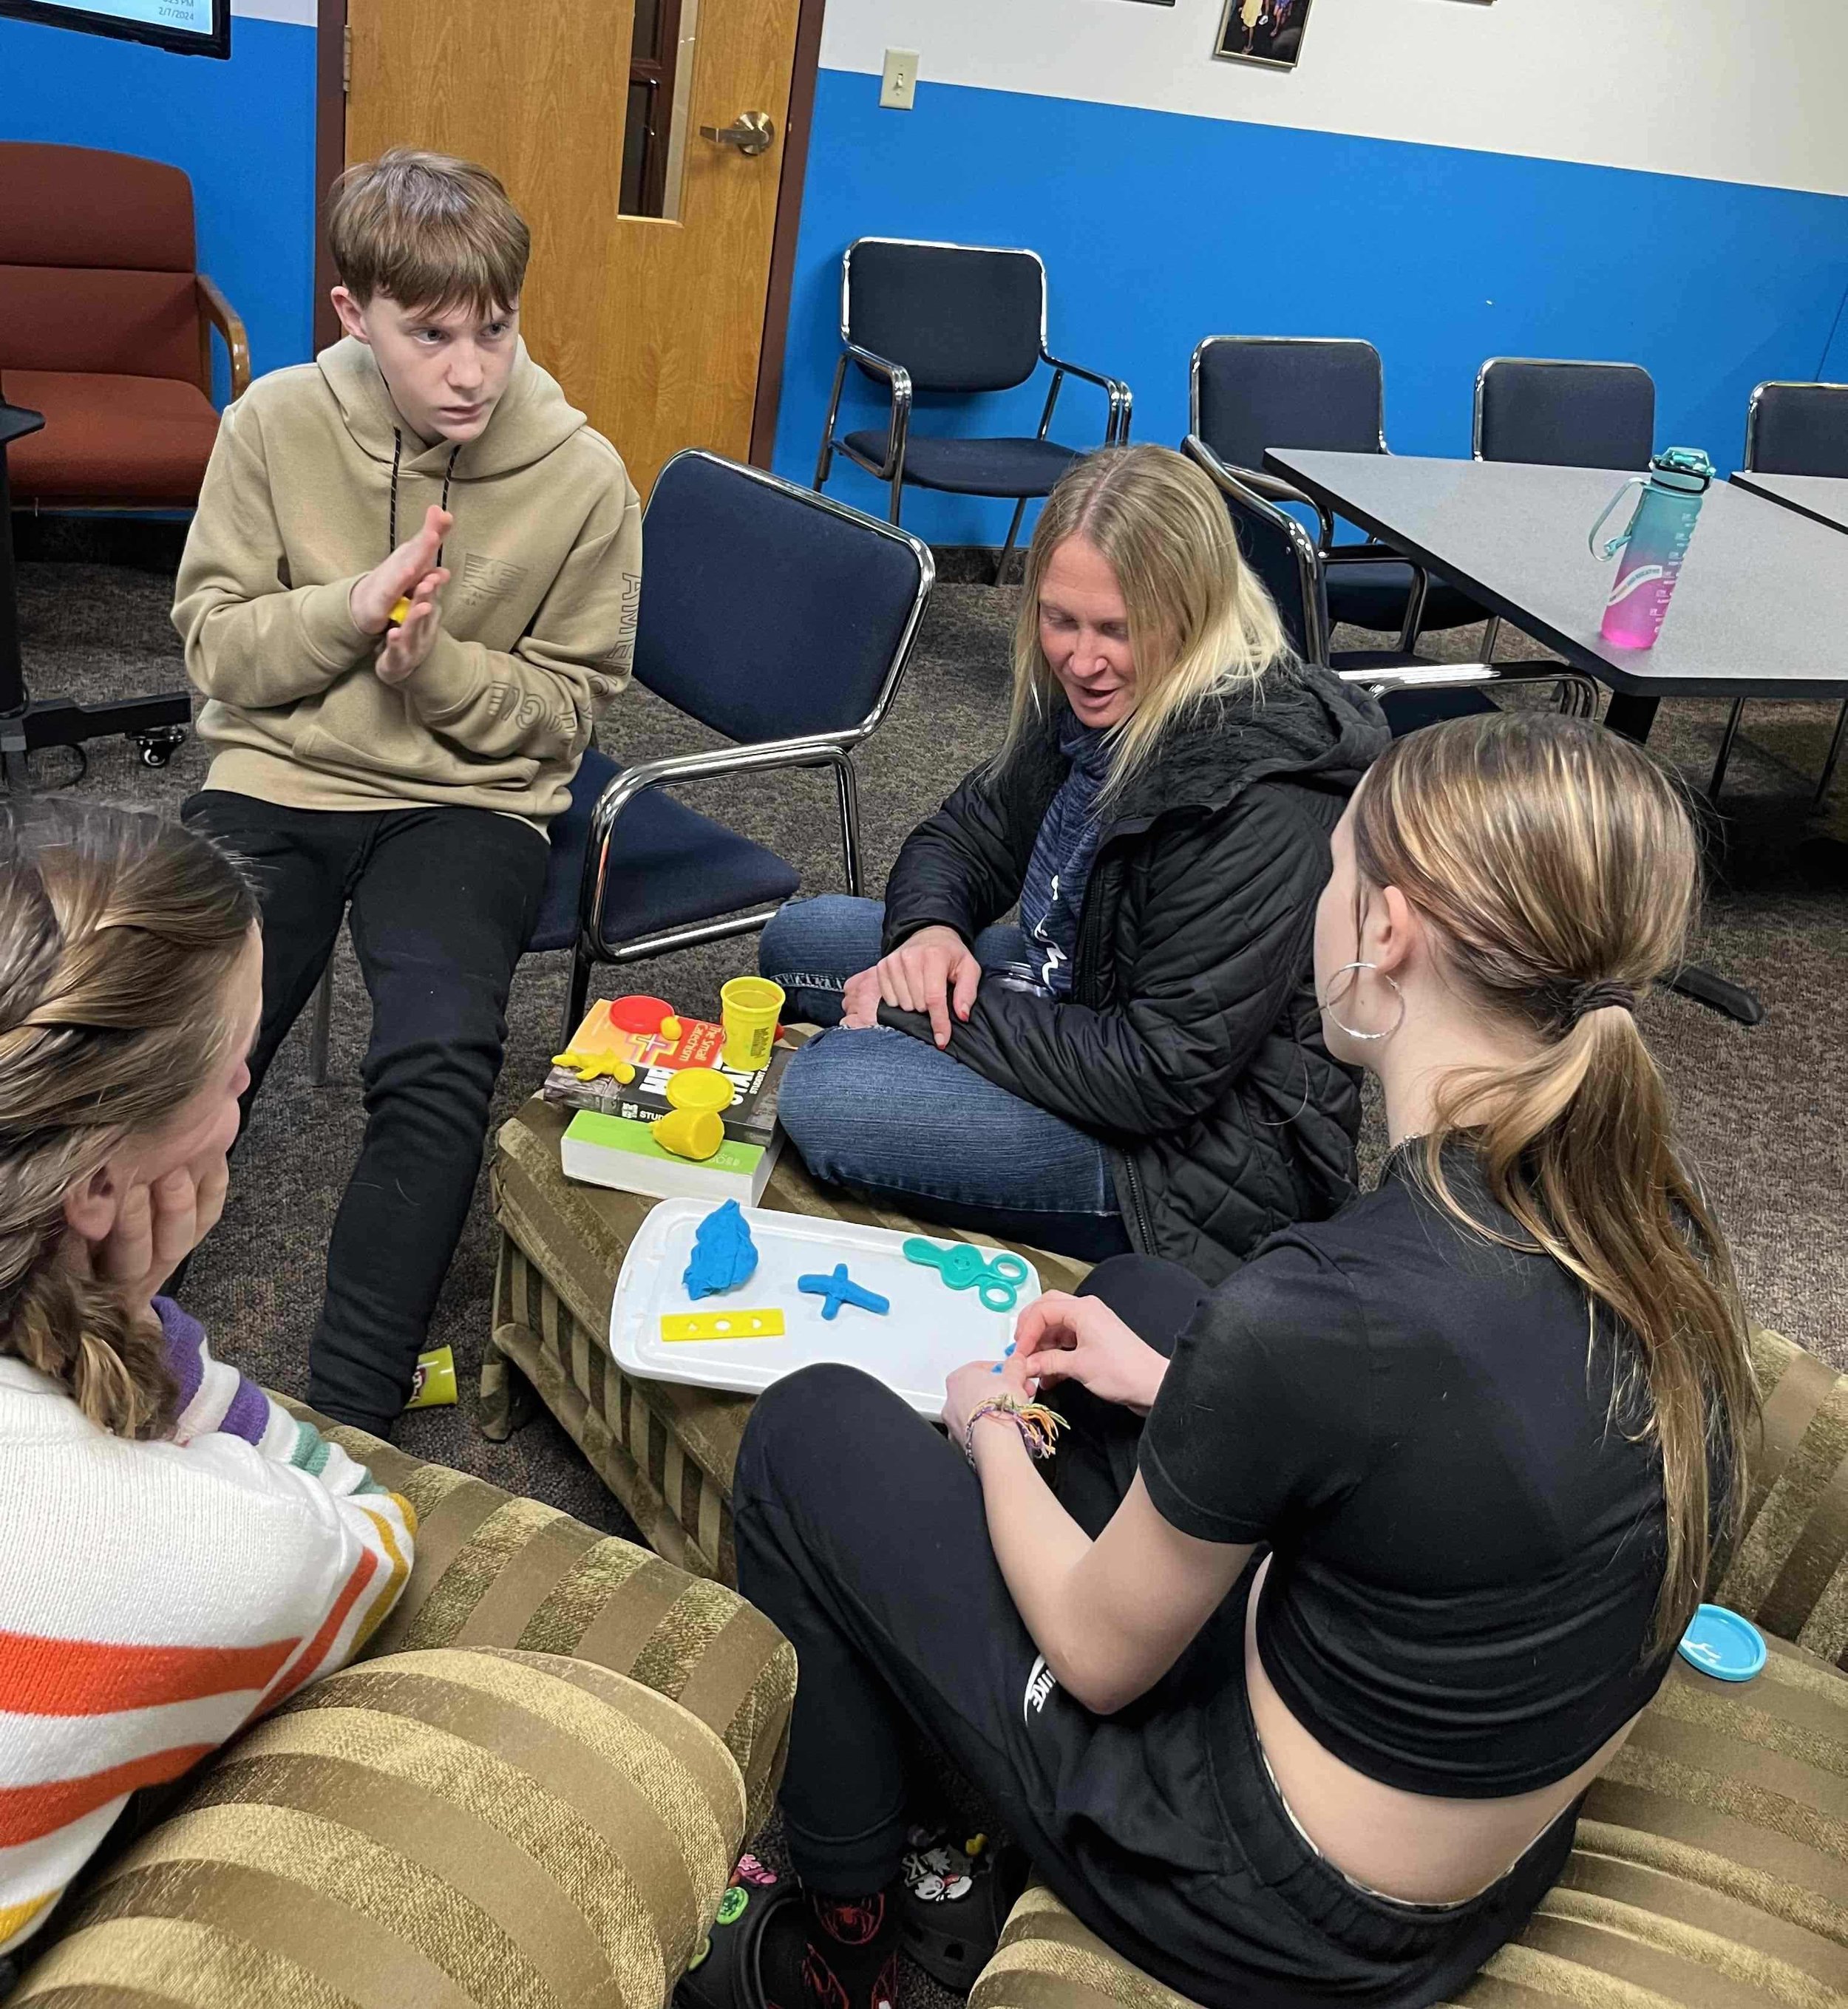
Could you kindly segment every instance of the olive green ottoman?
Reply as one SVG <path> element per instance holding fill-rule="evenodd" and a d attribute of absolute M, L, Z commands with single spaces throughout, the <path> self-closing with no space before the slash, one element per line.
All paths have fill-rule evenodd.
<path fill-rule="evenodd" d="M 657 1553 L 683 1569 L 733 1583 L 736 1577 L 729 1505 L 732 1476 L 750 1398 L 629 1377 L 611 1359 L 607 1338 L 614 1284 L 631 1240 L 654 1199 L 566 1181 L 560 1168 L 559 1144 L 569 1114 L 534 1097 L 500 1129 L 492 1168 L 493 1203 L 500 1232 L 491 1330 L 481 1378 L 480 1423 L 490 1438 L 503 1439 L 522 1421 L 523 1407 L 534 1393 L 568 1431 Z M 761 1203 L 765 1208 L 909 1231 L 921 1224 L 815 1185 L 793 1150 L 784 1149 Z M 1006 1244 L 1032 1261 L 1046 1289 L 1074 1289 L 1090 1266 L 1018 1244 Z"/>

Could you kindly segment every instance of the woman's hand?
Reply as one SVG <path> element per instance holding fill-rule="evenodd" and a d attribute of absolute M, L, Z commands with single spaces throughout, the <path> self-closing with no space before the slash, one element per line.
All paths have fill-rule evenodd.
<path fill-rule="evenodd" d="M 840 1025 L 849 1029 L 868 1029 L 877 1026 L 881 996 L 877 967 L 864 970 L 849 978 L 843 988 L 843 1010 Z"/>
<path fill-rule="evenodd" d="M 981 981 L 981 967 L 961 936 L 948 926 L 931 925 L 918 930 L 874 966 L 881 1000 L 895 1008 L 928 1015 L 936 1047 L 946 1047 L 950 1036 L 952 1008 L 958 1020 L 967 1020 Z"/>
<path fill-rule="evenodd" d="M 1048 1292 L 1027 1306 L 1016 1323 L 1015 1349 L 1010 1362 L 1027 1378 L 1037 1380 L 1042 1395 L 1062 1381 L 1076 1381 L 1101 1399 L 1145 1414 L 1152 1406 L 1169 1362 L 1138 1338 L 1126 1323 L 1098 1299 Z"/>
<path fill-rule="evenodd" d="M 87 1244 L 91 1274 L 98 1281 L 112 1287 L 133 1313 L 143 1313 L 182 1262 L 208 1235 L 222 1213 L 228 1182 L 228 1164 L 222 1153 L 175 1168 L 151 1185 L 132 1185 L 125 1193 L 111 1231 L 101 1242 Z"/>
<path fill-rule="evenodd" d="M 992 1361 L 975 1361 L 955 1370 L 948 1377 L 942 1419 L 953 1445 L 959 1451 L 964 1447 L 970 1417 L 979 1404 L 1006 1394 L 1023 1403 L 1034 1399 L 1030 1383 L 1020 1365 L 1017 1353 L 998 1365 Z"/>

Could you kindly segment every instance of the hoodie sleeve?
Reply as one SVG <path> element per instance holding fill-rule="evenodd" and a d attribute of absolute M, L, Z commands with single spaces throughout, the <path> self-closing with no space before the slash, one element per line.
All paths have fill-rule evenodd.
<path fill-rule="evenodd" d="M 632 668 L 641 579 L 641 510 L 639 496 L 618 463 L 616 478 L 594 508 L 580 536 L 514 651 L 497 651 L 440 629 L 427 657 L 403 686 L 420 721 L 434 735 L 466 753 L 495 760 L 520 756 L 553 760 L 574 760 L 590 740 L 595 706 L 623 689 Z"/>
<path fill-rule="evenodd" d="M 1317 902 L 1331 870 L 1328 836 L 1279 789 L 1258 786 L 1227 814 L 1199 820 L 1165 838 L 1148 863 L 1143 951 L 1128 976 L 1121 1008 L 1105 1010 L 1038 997 L 983 981 L 967 1022 L 952 1021 L 949 1051 L 991 1081 L 1044 1109 L 1087 1129 L 1137 1136 L 1178 1129 L 1212 1107 L 1245 1070 L 1309 966 Z M 933 1036 L 927 1017 L 881 1008 L 880 1021 L 927 1041 Z"/>
<path fill-rule="evenodd" d="M 360 575 L 315 586 L 287 588 L 284 549 L 273 502 L 260 415 L 247 395 L 225 411 L 182 559 L 172 618 L 183 641 L 190 679 L 204 695 L 247 710 L 286 706 L 324 690 L 373 652 L 378 638 L 364 633 L 352 620 L 349 597 Z"/>

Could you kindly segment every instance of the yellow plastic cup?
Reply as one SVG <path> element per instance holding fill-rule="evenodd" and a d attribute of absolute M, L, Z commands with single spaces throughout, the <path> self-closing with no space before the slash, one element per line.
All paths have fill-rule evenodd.
<path fill-rule="evenodd" d="M 732 979 L 721 987 L 722 1022 L 725 1035 L 722 1057 L 726 1066 L 753 1072 L 768 1065 L 777 1024 L 786 997 L 782 987 L 770 980 L 751 976 Z"/>
<path fill-rule="evenodd" d="M 723 1119 L 710 1110 L 672 1109 L 653 1125 L 653 1140 L 663 1150 L 681 1158 L 701 1162 L 715 1157 L 725 1142 Z"/>
<path fill-rule="evenodd" d="M 665 1092 L 668 1102 L 676 1110 L 721 1114 L 731 1107 L 736 1097 L 733 1084 L 715 1068 L 697 1068 L 677 1070 L 670 1079 Z"/>
<path fill-rule="evenodd" d="M 410 1409 L 455 1405 L 458 1400 L 457 1383 L 452 1348 L 445 1346 L 419 1354 L 411 1395 L 406 1406 Z"/>

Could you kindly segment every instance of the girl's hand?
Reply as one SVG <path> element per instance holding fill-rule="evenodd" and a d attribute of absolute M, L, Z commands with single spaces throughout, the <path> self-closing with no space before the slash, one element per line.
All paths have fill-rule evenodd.
<path fill-rule="evenodd" d="M 1151 1348 L 1099 1299 L 1048 1292 L 1027 1306 L 1016 1323 L 1013 1362 L 1038 1381 L 1042 1393 L 1066 1380 L 1075 1381 L 1101 1399 L 1145 1414 L 1152 1406 L 1168 1364 L 1165 1357 Z"/>
<path fill-rule="evenodd" d="M 144 1313 L 181 1263 L 212 1229 L 222 1212 L 228 1182 L 227 1159 L 222 1154 L 176 1168 L 152 1184 L 131 1186 L 124 1196 L 110 1233 L 101 1242 L 88 1245 L 91 1273 L 98 1281 L 112 1286 L 132 1312 Z"/>
<path fill-rule="evenodd" d="M 999 1365 L 991 1361 L 975 1361 L 953 1371 L 948 1377 L 942 1419 L 953 1444 L 959 1451 L 963 1448 L 970 1414 L 981 1403 L 1006 1394 L 1023 1403 L 1034 1399 L 1028 1378 L 1020 1368 L 1017 1353 Z"/>
<path fill-rule="evenodd" d="M 936 1047 L 947 1047 L 951 1033 L 950 1011 L 960 1020 L 967 1019 L 981 977 L 981 966 L 955 929 L 934 924 L 919 930 L 874 966 L 881 1000 L 896 1008 L 928 1015 Z"/>

